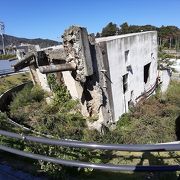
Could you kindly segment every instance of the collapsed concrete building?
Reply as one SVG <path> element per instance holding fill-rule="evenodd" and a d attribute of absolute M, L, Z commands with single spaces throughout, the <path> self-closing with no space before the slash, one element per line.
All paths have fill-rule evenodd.
<path fill-rule="evenodd" d="M 65 31 L 62 37 L 63 39 L 63 45 L 53 48 L 42 49 L 35 52 L 31 52 L 20 59 L 14 66 L 15 71 L 17 71 L 28 66 L 30 67 L 30 71 L 34 84 L 39 84 L 46 91 L 51 91 L 47 82 L 47 73 L 55 73 L 57 78 L 62 79 L 73 99 L 79 99 L 82 109 L 82 114 L 85 116 L 95 116 L 98 120 L 88 126 L 99 129 L 102 124 L 108 126 L 117 121 L 122 114 L 128 112 L 129 108 L 133 106 L 142 99 L 151 95 L 154 91 L 158 82 L 157 59 L 157 32 L 153 31 L 114 36 L 100 38 L 96 38 L 92 35 L 88 35 L 86 28 L 72 26 Z"/>

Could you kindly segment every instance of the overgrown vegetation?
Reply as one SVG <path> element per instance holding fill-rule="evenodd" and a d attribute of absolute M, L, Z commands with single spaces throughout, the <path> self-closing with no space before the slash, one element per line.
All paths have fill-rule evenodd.
<path fill-rule="evenodd" d="M 22 92 L 17 94 L 13 102 L 11 103 L 10 110 L 12 117 L 17 118 L 18 122 L 22 122 L 20 114 L 26 113 L 23 118 L 28 124 L 37 128 L 41 131 L 57 136 L 61 138 L 68 138 L 80 140 L 101 142 L 114 143 L 152 143 L 172 141 L 176 139 L 176 135 L 174 130 L 175 126 L 175 119 L 179 116 L 180 108 L 180 82 L 171 82 L 168 92 L 162 97 L 161 95 L 157 95 L 150 98 L 144 102 L 138 105 L 129 113 L 122 116 L 118 122 L 116 130 L 108 132 L 105 136 L 101 136 L 98 132 L 94 131 L 89 131 L 86 127 L 86 123 L 85 119 L 81 116 L 79 106 L 77 101 L 71 100 L 70 96 L 64 86 L 58 86 L 57 84 L 53 87 L 55 95 L 53 100 L 51 104 L 47 105 L 43 98 L 44 96 L 42 91 L 36 87 L 36 88 L 29 89 L 27 86 Z M 142 136 L 143 131 L 147 133 Z"/>
<path fill-rule="evenodd" d="M 1 76 L 0 79 L 0 95 L 7 90 L 11 88 L 24 82 L 26 82 L 30 80 L 29 73 L 22 73 L 24 74 L 11 75 Z"/>
<path fill-rule="evenodd" d="M 122 143 L 130 144 L 131 143 L 157 143 L 173 141 L 177 140 L 176 133 L 176 126 L 177 120 L 180 115 L 180 82 L 171 82 L 171 83 L 167 92 L 165 95 L 161 95 L 161 93 L 157 93 L 157 95 L 151 97 L 147 100 L 143 102 L 138 104 L 131 112 L 122 116 L 118 122 L 116 131 L 120 133 Z"/>
<path fill-rule="evenodd" d="M 153 143 L 175 141 L 180 136 L 179 131 L 178 117 L 180 116 L 180 82 L 171 82 L 167 93 L 163 95 L 159 92 L 154 96 L 143 102 L 141 102 L 133 109 L 128 113 L 123 115 L 118 122 L 115 130 L 107 132 L 104 136 L 95 130 L 89 130 L 86 125 L 86 119 L 81 115 L 78 101 L 72 100 L 65 86 L 59 84 L 55 81 L 55 77 L 52 74 L 48 79 L 51 88 L 53 91 L 54 97 L 48 105 L 45 100 L 46 94 L 38 87 L 26 86 L 23 90 L 15 95 L 13 101 L 10 106 L 10 115 L 18 122 L 32 128 L 41 133 L 54 136 L 55 138 L 81 140 L 89 142 L 116 143 L 132 144 L 139 143 Z M 131 153 L 126 153 L 122 158 L 122 153 L 94 150 L 67 148 L 52 146 L 42 145 L 31 143 L 25 143 L 21 141 L 17 148 L 27 151 L 65 159 L 87 161 L 98 163 L 131 164 L 137 164 L 141 163 L 141 158 L 139 161 L 126 159 L 129 156 L 135 156 Z M 75 168 L 73 169 L 50 163 L 42 162 L 41 160 L 40 164 L 41 168 L 55 178 L 58 178 L 63 175 L 73 171 L 78 172 L 83 175 L 85 171 L 91 172 L 90 168 L 84 171 Z M 153 158 L 153 163 L 164 164 L 163 160 L 160 162 L 158 161 L 160 154 L 153 154 L 145 155 L 139 152 L 138 157 Z M 5 125 L 5 115 L 3 114 L 0 118 L 4 128 L 8 130 L 12 129 L 17 132 L 21 132 L 23 130 L 15 129 L 10 126 Z M 6 138 L 2 138 L 0 142 L 10 146 L 17 143 Z M 168 164 L 177 163 L 173 159 L 173 161 L 164 162 Z M 160 155 L 169 156 L 171 154 L 166 153 Z"/>
<path fill-rule="evenodd" d="M 159 51 L 158 53 L 158 57 L 160 60 L 164 60 L 174 58 L 179 58 L 174 55 L 165 53 L 166 52 Z"/>
<path fill-rule="evenodd" d="M 54 138 L 68 139 L 79 140 L 85 140 L 90 141 L 91 137 L 87 136 L 89 131 L 86 125 L 86 121 L 80 113 L 79 105 L 78 101 L 72 100 L 65 86 L 57 84 L 54 76 L 50 76 L 48 79 L 49 82 L 54 94 L 54 98 L 52 99 L 50 104 L 46 104 L 45 99 L 45 95 L 39 87 L 33 87 L 27 86 L 20 92 L 16 94 L 13 101 L 10 106 L 10 116 L 18 122 L 26 126 L 29 126 L 39 132 L 43 134 L 54 136 Z M 24 150 L 32 152 L 65 159 L 78 159 L 86 161 L 101 162 L 101 155 L 105 153 L 101 151 L 96 151 L 97 153 L 93 151 L 89 151 L 86 149 L 78 149 L 66 148 L 33 144 L 28 144 L 25 146 L 23 145 Z M 62 166 L 57 165 L 50 163 L 40 162 L 41 168 L 45 171 L 57 177 L 62 173 Z M 63 169 L 63 171 L 68 169 L 67 168 Z M 57 173 L 61 170 L 60 174 Z"/>
<path fill-rule="evenodd" d="M 32 113 L 31 108 L 35 108 L 33 105 L 35 102 L 36 104 L 36 108 L 41 108 L 37 106 L 39 105 L 42 105 L 41 102 L 44 98 L 44 91 L 39 87 L 38 86 L 32 87 L 32 85 L 26 85 L 24 89 L 19 93 L 16 94 L 14 100 L 11 104 L 10 107 L 10 111 L 11 117 L 17 121 L 18 122 L 23 123 L 27 122 L 27 124 L 30 120 L 30 115 L 35 112 L 33 112 Z"/>
<path fill-rule="evenodd" d="M 17 55 L 7 54 L 3 55 L 5 54 L 1 54 L 0 56 L 0 60 L 6 60 L 11 58 L 15 58 L 16 56 Z"/>

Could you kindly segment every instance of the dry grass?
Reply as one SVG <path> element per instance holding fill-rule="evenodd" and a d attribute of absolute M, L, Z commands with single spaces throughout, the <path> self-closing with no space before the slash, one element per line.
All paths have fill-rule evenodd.
<path fill-rule="evenodd" d="M 129 144 L 132 143 L 141 143 L 139 144 L 148 143 L 159 143 L 163 142 L 174 141 L 178 139 L 177 134 L 177 129 L 180 129 L 178 121 L 180 114 L 180 82 L 171 82 L 168 90 L 166 94 L 162 96 L 161 94 L 153 96 L 139 105 L 136 106 L 130 113 L 125 115 L 121 117 L 120 121 L 118 123 L 117 130 L 122 138 L 123 143 Z"/>
<path fill-rule="evenodd" d="M 0 80 L 0 94 L 1 94 L 10 88 L 17 85 L 27 81 L 31 79 L 30 78 L 29 73 L 24 73 L 22 74 L 10 75 L 3 77 L 1 75 Z"/>
<path fill-rule="evenodd" d="M 177 135 L 178 127 L 180 130 L 180 121 L 178 124 L 177 122 L 180 115 L 180 82 L 173 82 L 172 81 L 166 94 L 162 96 L 159 94 L 150 98 L 134 109 L 130 113 L 123 115 L 117 125 L 117 130 L 108 133 L 103 137 L 96 132 L 84 131 L 78 135 L 76 128 L 74 132 L 74 127 L 79 127 L 80 131 L 84 128 L 79 116 L 75 117 L 71 115 L 67 116 L 66 110 L 62 115 L 62 111 L 56 115 L 58 117 L 50 116 L 54 114 L 51 108 L 44 111 L 43 108 L 38 108 L 40 104 L 33 106 L 28 105 L 24 111 L 32 112 L 32 114 L 28 113 L 33 121 L 31 125 L 35 125 L 38 118 L 42 120 L 43 118 L 38 114 L 43 114 L 44 120 L 38 126 L 49 133 L 57 133 L 61 138 L 62 132 L 65 138 L 73 138 L 77 135 L 80 139 L 84 138 L 83 140 L 89 141 L 93 140 L 97 142 L 112 143 L 137 144 L 138 143 L 142 144 L 149 143 L 156 143 L 174 141 L 177 139 Z M 115 152 L 113 151 L 103 156 L 100 162 L 107 163 L 131 165 L 179 165 L 180 161 L 180 152 L 143 152 L 145 153 L 137 152 Z M 97 171 L 94 171 L 89 174 L 82 174 L 77 179 L 139 179 L 177 179 L 178 172 L 168 173 L 170 172 L 160 173 L 156 172 L 130 173 L 112 173 L 114 172 L 109 173 Z M 99 161 L 99 158 L 94 160 Z M 47 111 L 47 114 L 43 113 Z"/>

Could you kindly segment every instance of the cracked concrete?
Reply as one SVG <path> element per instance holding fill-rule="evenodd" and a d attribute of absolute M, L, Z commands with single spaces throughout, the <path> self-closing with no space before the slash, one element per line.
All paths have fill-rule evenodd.
<path fill-rule="evenodd" d="M 84 116 L 89 117 L 96 117 L 98 121 L 92 122 L 87 122 L 89 128 L 94 128 L 104 132 L 105 127 L 112 127 L 122 114 L 127 112 L 131 104 L 136 104 L 135 99 L 147 90 L 153 86 L 156 81 L 157 75 L 157 33 L 153 31 L 130 34 L 95 39 L 94 34 L 88 35 L 86 28 L 76 26 L 72 26 L 63 33 L 63 46 L 48 48 L 39 50 L 34 57 L 36 60 L 30 66 L 34 82 L 40 84 L 45 90 L 48 87 L 46 79 L 46 75 L 38 72 L 43 69 L 45 73 L 55 73 L 59 83 L 64 83 L 69 91 L 73 99 L 79 99 L 81 106 L 81 111 Z M 144 69 L 149 63 L 149 69 L 147 75 L 147 82 L 144 81 Z M 124 82 L 123 77 L 127 76 L 127 81 Z M 126 82 L 126 91 L 124 92 L 125 84 Z M 27 65 L 24 63 L 23 67 Z M 45 75 L 42 78 L 41 75 Z"/>

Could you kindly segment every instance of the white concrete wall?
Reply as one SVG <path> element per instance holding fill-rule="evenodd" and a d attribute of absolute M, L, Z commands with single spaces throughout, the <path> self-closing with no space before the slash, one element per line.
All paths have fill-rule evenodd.
<path fill-rule="evenodd" d="M 62 71 L 64 82 L 67 88 L 70 93 L 72 98 L 74 99 L 78 99 L 79 96 L 78 95 L 76 83 L 73 77 L 72 76 L 70 71 L 64 71 L 63 73 Z"/>
<path fill-rule="evenodd" d="M 157 33 L 153 31 L 151 32 L 145 32 L 120 36 L 113 37 L 112 40 L 109 36 L 107 39 L 102 37 L 100 41 L 106 41 L 108 57 L 110 72 L 110 77 L 112 82 L 111 87 L 112 85 L 112 94 L 113 98 L 114 110 L 115 120 L 118 120 L 120 116 L 124 113 L 128 111 L 128 102 L 132 99 L 135 103 L 135 99 L 140 95 L 146 90 L 150 88 L 154 85 L 157 77 Z M 144 83 L 144 66 L 151 62 L 149 79 L 147 84 Z M 123 76 L 128 72 L 128 89 L 124 95 L 123 91 Z M 127 64 L 125 61 L 125 51 L 129 50 L 128 59 Z M 130 65 L 132 69 L 132 73 L 125 68 Z M 133 91 L 133 97 L 131 97 L 131 91 Z"/>
<path fill-rule="evenodd" d="M 46 74 L 42 74 L 39 70 L 38 67 L 36 70 L 39 81 L 43 90 L 47 92 L 51 92 L 49 85 L 48 86 L 47 78 Z"/>

